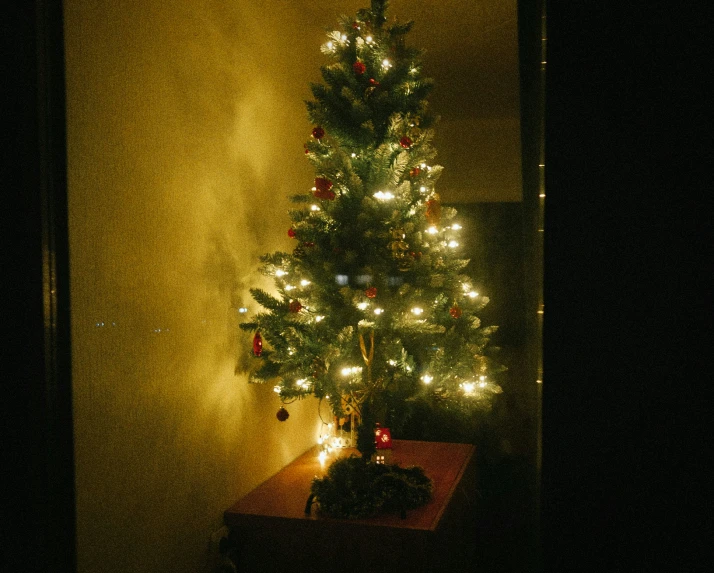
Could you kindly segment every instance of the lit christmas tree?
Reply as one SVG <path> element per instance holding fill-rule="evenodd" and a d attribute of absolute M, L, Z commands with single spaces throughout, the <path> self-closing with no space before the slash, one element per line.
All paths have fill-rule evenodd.
<path fill-rule="evenodd" d="M 292 223 L 287 233 L 296 243 L 292 253 L 278 252 L 262 256 L 262 273 L 274 278 L 277 295 L 251 288 L 252 297 L 265 309 L 240 328 L 254 333 L 253 353 L 262 363 L 251 375 L 251 382 L 273 383 L 283 403 L 311 395 L 328 402 L 337 420 L 358 416 L 357 448 L 367 459 L 374 451 L 374 430 L 377 423 L 388 426 L 418 400 L 461 411 L 488 407 L 491 396 L 501 390 L 491 377 L 497 369 L 483 354 L 495 327 L 482 327 L 477 314 L 489 300 L 475 292 L 463 271 L 468 261 L 459 257 L 459 228 L 455 209 L 442 205 L 434 187 L 443 167 L 434 164 L 435 151 L 431 144 L 435 117 L 429 112 L 426 99 L 434 83 L 421 75 L 420 51 L 404 44 L 413 23 L 386 25 L 386 0 L 372 0 L 371 8 L 359 10 L 355 18 L 341 17 L 338 30 L 329 32 L 321 51 L 333 61 L 321 68 L 324 83 L 311 85 L 314 99 L 306 104 L 314 128 L 304 150 L 316 173 L 313 188 L 292 198 L 297 207 L 289 212 Z M 277 418 L 285 420 L 288 412 L 282 407 Z"/>

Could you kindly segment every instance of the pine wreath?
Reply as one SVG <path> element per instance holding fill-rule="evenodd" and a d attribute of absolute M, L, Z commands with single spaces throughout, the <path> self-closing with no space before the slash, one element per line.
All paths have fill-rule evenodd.
<path fill-rule="evenodd" d="M 381 513 L 405 512 L 425 504 L 431 499 L 433 484 L 421 467 L 415 466 L 403 468 L 397 465 L 381 464 L 366 462 L 361 457 L 353 457 L 337 459 L 329 468 L 325 477 L 314 479 L 311 486 L 311 492 L 318 505 L 319 514 L 335 518 L 357 519 L 376 516 Z"/>

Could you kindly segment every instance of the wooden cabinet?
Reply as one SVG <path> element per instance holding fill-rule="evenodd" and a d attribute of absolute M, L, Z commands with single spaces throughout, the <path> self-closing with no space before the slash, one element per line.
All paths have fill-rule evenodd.
<path fill-rule="evenodd" d="M 458 533 L 466 511 L 471 510 L 475 491 L 475 447 L 467 444 L 393 440 L 393 462 L 405 467 L 412 465 L 422 466 L 434 485 L 432 500 L 426 505 L 408 512 L 404 519 L 395 514 L 357 520 L 342 520 L 320 517 L 314 508 L 310 515 L 304 513 L 312 479 L 323 476 L 329 461 L 323 467 L 319 461 L 316 448 L 309 450 L 233 505 L 224 515 L 225 522 L 231 531 L 230 537 L 235 546 L 239 571 L 267 573 L 272 571 L 291 572 L 333 571 L 337 572 L 436 571 L 448 570 L 449 556 L 463 540 Z M 343 450 L 340 455 L 351 455 L 355 450 Z"/>

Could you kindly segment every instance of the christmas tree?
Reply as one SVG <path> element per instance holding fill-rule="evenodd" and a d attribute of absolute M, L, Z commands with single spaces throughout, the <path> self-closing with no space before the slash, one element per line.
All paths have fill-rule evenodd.
<path fill-rule="evenodd" d="M 459 228 L 455 209 L 441 205 L 435 186 L 443 168 L 433 163 L 436 153 L 431 143 L 436 119 L 426 103 L 434 82 L 422 75 L 421 52 L 404 42 L 413 22 L 386 24 L 387 0 L 372 0 L 370 9 L 360 9 L 355 17 L 340 17 L 339 29 L 329 32 L 321 51 L 332 61 L 321 68 L 324 83 L 311 85 L 314 99 L 306 103 L 314 127 L 304 150 L 316 173 L 313 188 L 291 198 L 297 207 L 289 212 L 292 223 L 287 232 L 296 243 L 292 252 L 277 252 L 261 256 L 261 271 L 274 279 L 276 293 L 251 288 L 252 297 L 265 309 L 240 327 L 254 333 L 253 353 L 261 363 L 251 374 L 251 382 L 273 383 L 283 403 L 311 395 L 328 402 L 337 419 L 358 423 L 357 449 L 367 458 L 373 451 L 375 424 L 391 425 L 408 414 L 411 404 L 426 403 L 462 411 L 488 407 L 491 396 L 501 390 L 491 377 L 496 368 L 483 353 L 496 327 L 483 327 L 477 315 L 489 300 L 475 292 L 463 270 L 469 262 L 459 256 Z M 277 416 L 283 421 L 288 415 L 282 407 Z"/>

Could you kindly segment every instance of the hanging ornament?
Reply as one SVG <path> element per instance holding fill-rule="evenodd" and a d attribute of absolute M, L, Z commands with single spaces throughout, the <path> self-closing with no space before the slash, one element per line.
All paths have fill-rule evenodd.
<path fill-rule="evenodd" d="M 441 216 L 441 209 L 440 198 L 438 194 L 434 194 L 432 198 L 426 202 L 426 217 L 429 224 L 434 225 L 439 225 Z"/>
<path fill-rule="evenodd" d="M 257 330 L 253 339 L 252 348 L 253 354 L 257 357 L 261 356 L 263 348 L 262 338 L 259 332 Z"/>
<path fill-rule="evenodd" d="M 315 139 L 320 140 L 325 134 L 325 132 L 323 128 L 319 126 L 316 126 L 312 131 L 312 135 Z"/>
<path fill-rule="evenodd" d="M 459 319 L 462 315 L 462 310 L 457 306 L 459 305 L 455 305 L 449 310 L 449 314 L 455 319 Z"/>
<path fill-rule="evenodd" d="M 315 179 L 315 185 L 316 191 L 313 192 L 313 195 L 317 198 L 325 199 L 330 200 L 334 200 L 336 194 L 332 191 L 333 183 L 329 180 L 323 177 L 319 177 Z"/>
<path fill-rule="evenodd" d="M 413 259 L 409 253 L 409 247 L 405 240 L 405 234 L 402 228 L 390 229 L 392 239 L 388 246 L 392 253 L 392 258 L 397 261 L 397 268 L 401 271 L 406 271 L 410 269 L 413 263 Z"/>
<path fill-rule="evenodd" d="M 366 65 L 362 62 L 358 61 L 353 64 L 353 70 L 356 75 L 363 75 L 366 70 Z"/>
<path fill-rule="evenodd" d="M 370 85 L 375 86 L 375 87 L 380 85 L 380 83 L 375 79 L 374 78 L 370 78 L 369 81 Z"/>
<path fill-rule="evenodd" d="M 318 378 L 326 373 L 327 369 L 324 362 L 321 358 L 317 357 L 312 361 L 312 369 L 313 367 L 312 375 L 314 378 Z"/>
<path fill-rule="evenodd" d="M 295 230 L 291 227 L 292 228 L 289 228 L 287 233 L 290 238 L 295 238 L 296 234 Z"/>
<path fill-rule="evenodd" d="M 420 167 L 415 167 L 411 169 L 410 168 L 409 174 L 411 178 L 417 177 L 421 172 L 421 171 Z"/>
<path fill-rule="evenodd" d="M 276 415 L 277 419 L 282 422 L 287 420 L 289 416 L 288 412 L 285 408 L 281 406 Z"/>
<path fill-rule="evenodd" d="M 377 288 L 373 286 L 368 288 L 365 291 L 365 295 L 369 298 L 375 298 L 377 294 Z"/>
<path fill-rule="evenodd" d="M 408 149 L 412 146 L 413 142 L 411 138 L 407 136 L 405 136 L 401 138 L 399 142 L 400 144 L 404 149 Z"/>
<path fill-rule="evenodd" d="M 289 303 L 289 311 L 292 313 L 297 313 L 303 308 L 301 304 L 298 300 L 291 300 Z"/>

